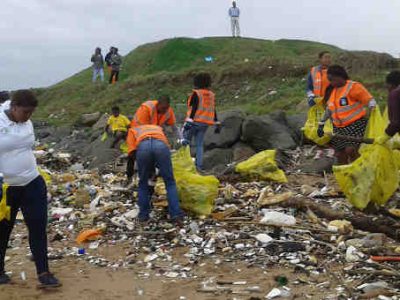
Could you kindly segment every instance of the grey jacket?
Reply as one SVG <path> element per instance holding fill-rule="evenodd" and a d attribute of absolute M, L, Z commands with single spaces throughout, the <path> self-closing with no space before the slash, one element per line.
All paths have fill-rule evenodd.
<path fill-rule="evenodd" d="M 113 54 L 111 57 L 111 61 L 110 59 L 112 70 L 117 71 L 119 71 L 122 63 L 122 56 L 118 54 Z"/>
<path fill-rule="evenodd" d="M 98 69 L 100 69 L 104 67 L 104 59 L 102 54 L 93 54 L 91 58 L 91 62 L 93 62 L 93 68 Z"/>

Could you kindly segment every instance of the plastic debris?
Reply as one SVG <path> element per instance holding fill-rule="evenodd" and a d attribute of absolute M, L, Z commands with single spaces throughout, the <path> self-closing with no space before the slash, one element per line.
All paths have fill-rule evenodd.
<path fill-rule="evenodd" d="M 296 225 L 296 219 L 292 216 L 282 213 L 274 211 L 265 211 L 260 223 L 268 225 L 283 226 L 292 226 Z"/>
<path fill-rule="evenodd" d="M 288 182 L 286 176 L 284 172 L 278 168 L 275 158 L 276 158 L 276 150 L 266 150 L 255 155 L 246 161 L 238 164 L 236 167 L 236 172 L 251 180 L 269 180 L 284 183 Z"/>
<path fill-rule="evenodd" d="M 265 298 L 267 299 L 284 298 L 289 298 L 291 295 L 290 289 L 284 287 L 282 288 L 275 288 L 270 291 L 266 296 Z"/>

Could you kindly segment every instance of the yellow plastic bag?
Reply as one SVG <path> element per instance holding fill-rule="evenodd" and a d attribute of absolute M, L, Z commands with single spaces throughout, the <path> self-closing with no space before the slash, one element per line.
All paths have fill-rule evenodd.
<path fill-rule="evenodd" d="M 128 146 L 126 142 L 123 142 L 120 146 L 120 151 L 123 153 L 127 154 L 128 152 Z"/>
<path fill-rule="evenodd" d="M 236 167 L 235 171 L 251 180 L 269 180 L 284 183 L 288 182 L 285 174 L 282 170 L 278 168 L 275 158 L 276 156 L 276 150 L 266 150 L 255 155 L 246 161 L 239 163 Z"/>
<path fill-rule="evenodd" d="M 215 200 L 218 195 L 219 182 L 217 178 L 213 176 L 202 176 L 197 174 L 195 166 L 190 155 L 190 151 L 189 147 L 182 147 L 173 155 L 172 160 L 173 168 L 181 206 L 185 210 L 194 213 L 194 214 L 207 216 L 211 214 L 214 209 Z"/>
<path fill-rule="evenodd" d="M 307 139 L 321 146 L 326 145 L 331 139 L 331 137 L 327 135 L 323 136 L 322 138 L 318 137 L 317 131 L 319 126 L 318 124 L 323 117 L 325 113 L 324 105 L 322 104 L 322 100 L 318 98 L 317 104 L 310 108 L 308 112 L 308 117 L 303 129 L 304 134 Z M 329 119 L 325 124 L 324 129 L 325 133 L 333 133 L 333 128 L 332 123 Z"/>
<path fill-rule="evenodd" d="M 40 174 L 43 178 L 48 186 L 51 185 L 52 182 L 52 178 L 50 173 L 46 171 L 39 167 L 38 166 L 38 170 Z"/>
<path fill-rule="evenodd" d="M 6 199 L 7 190 L 8 186 L 5 184 L 3 184 L 2 191 L 2 197 L 0 201 L 0 221 L 1 221 L 5 219 L 9 221 L 11 216 L 11 210 L 9 206 L 7 206 Z"/>
<path fill-rule="evenodd" d="M 383 116 L 382 115 L 379 106 L 378 106 L 374 109 L 373 109 L 370 115 L 368 123 L 365 134 L 365 137 L 374 139 L 378 137 L 383 135 L 386 128 L 386 123 Z"/>
<path fill-rule="evenodd" d="M 108 139 L 108 134 L 109 133 L 105 132 L 102 134 L 101 141 L 104 142 Z"/>
<path fill-rule="evenodd" d="M 334 166 L 333 169 L 337 182 L 351 204 L 359 209 L 364 209 L 371 202 L 375 203 L 382 206 L 386 204 L 389 199 L 397 189 L 399 185 L 398 169 L 393 152 L 389 147 L 378 145 L 363 146 L 360 150 L 361 157 L 351 164 L 342 166 Z"/>

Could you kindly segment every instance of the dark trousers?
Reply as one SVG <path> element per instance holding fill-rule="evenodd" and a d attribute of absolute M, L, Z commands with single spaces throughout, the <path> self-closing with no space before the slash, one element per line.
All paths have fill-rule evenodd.
<path fill-rule="evenodd" d="M 113 77 L 115 77 L 115 81 L 116 83 L 119 79 L 119 71 L 117 70 L 112 70 L 110 76 L 109 82 L 110 84 L 113 83 Z"/>
<path fill-rule="evenodd" d="M 4 266 L 6 250 L 12 230 L 14 226 L 18 210 L 21 209 L 29 232 L 29 244 L 36 265 L 37 273 L 39 274 L 49 271 L 47 253 L 47 235 L 46 231 L 47 223 L 47 190 L 46 185 L 42 177 L 39 176 L 29 184 L 21 187 L 13 186 L 9 187 L 7 191 L 7 203 L 11 208 L 11 217 L 10 221 L 4 220 L 0 222 L 0 272 L 4 271 Z"/>

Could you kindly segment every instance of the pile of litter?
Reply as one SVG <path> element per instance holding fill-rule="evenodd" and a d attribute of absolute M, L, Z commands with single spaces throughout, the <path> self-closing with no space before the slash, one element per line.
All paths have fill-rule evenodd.
<path fill-rule="evenodd" d="M 399 214 L 392 202 L 387 206 L 393 210 L 378 210 L 369 215 L 355 210 L 345 199 L 331 176 L 324 177 L 303 174 L 298 171 L 298 163 L 309 149 L 295 151 L 289 155 L 296 159 L 286 171 L 288 182 L 281 177 L 281 182 L 255 181 L 225 179 L 221 180 L 211 214 L 206 211 L 203 216 L 189 214 L 182 228 L 175 227 L 168 221 L 165 194 L 158 188 L 153 200 L 152 222 L 144 226 L 136 222 L 139 209 L 136 205 L 137 195 L 135 188 L 127 187 L 123 173 L 100 173 L 95 170 L 88 170 L 81 164 L 77 164 L 70 155 L 43 149 L 40 153 L 39 160 L 42 170 L 49 175 L 49 233 L 51 245 L 50 258 L 62 260 L 68 258 L 86 261 L 90 264 L 101 268 L 120 269 L 135 269 L 142 278 L 162 277 L 166 280 L 184 280 L 199 277 L 197 266 L 210 262 L 216 266 L 238 262 L 245 264 L 248 268 L 257 268 L 268 271 L 273 265 L 296 273 L 296 280 L 288 283 L 284 276 L 276 279 L 276 287 L 271 290 L 250 284 L 246 278 L 242 281 L 219 280 L 209 273 L 198 288 L 198 292 L 218 295 L 228 293 L 250 295 L 254 299 L 265 299 L 299 297 L 303 299 L 314 299 L 312 294 L 296 295 L 298 287 L 315 285 L 326 294 L 326 299 L 347 299 L 353 297 L 381 297 L 378 299 L 400 299 L 400 272 L 397 267 L 400 257 Z M 118 243 L 126 248 L 126 255 L 113 259 L 99 254 L 101 249 Z M 320 283 L 321 275 L 330 279 Z M 271 170 L 278 171 L 276 165 Z"/>

